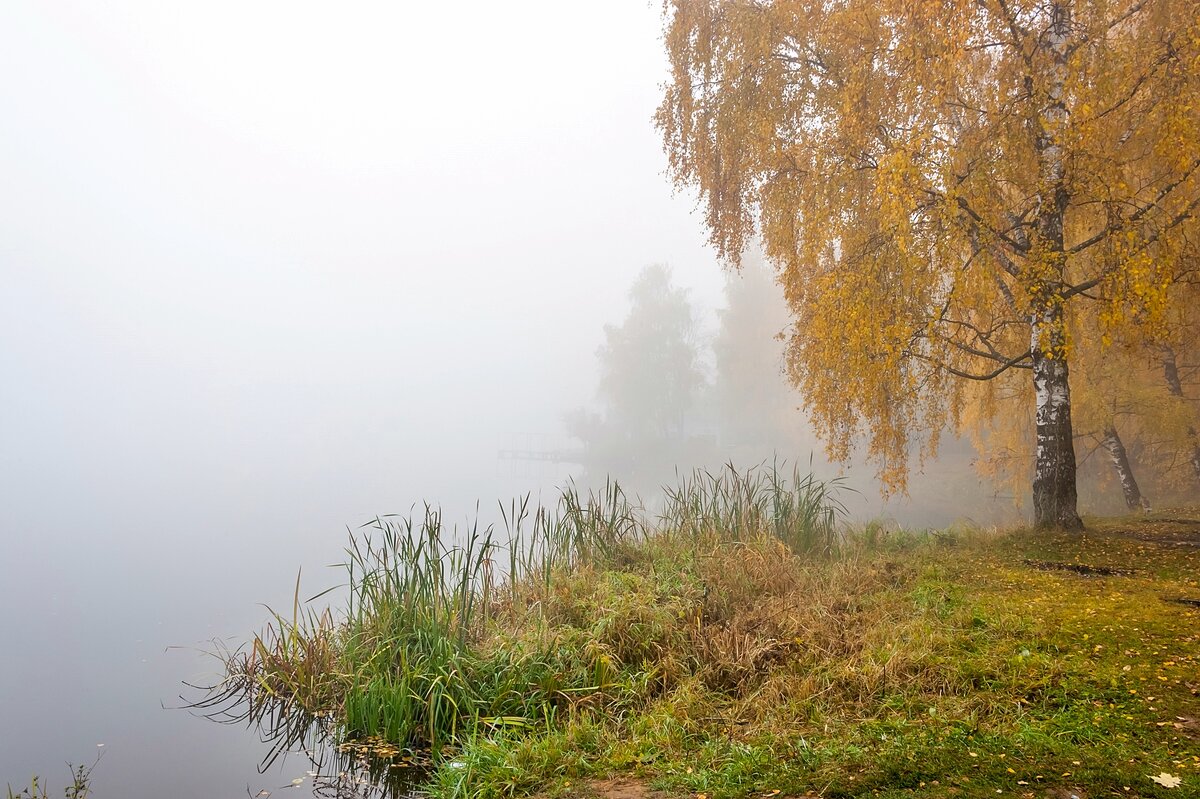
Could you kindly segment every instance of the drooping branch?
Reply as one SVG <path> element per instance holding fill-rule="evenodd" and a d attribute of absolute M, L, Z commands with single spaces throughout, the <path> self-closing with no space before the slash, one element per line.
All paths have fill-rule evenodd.
<path fill-rule="evenodd" d="M 1200 166 L 1200 157 L 1198 157 L 1174 180 L 1166 184 L 1152 200 L 1141 206 L 1133 213 L 1114 224 L 1108 225 L 1090 237 L 1068 249 L 1068 255 L 1074 255 L 1106 240 L 1114 234 L 1123 231 L 1136 224 L 1180 186 L 1187 181 Z M 1190 218 L 1192 213 L 1200 202 L 1200 195 L 1189 203 L 1187 207 L 1173 218 L 1165 229 L 1170 229 Z M 1161 232 L 1154 234 L 1154 240 L 1161 236 Z"/>
<path fill-rule="evenodd" d="M 990 334 L 975 327 L 969 323 L 959 320 L 945 319 L 943 323 L 965 328 L 984 349 L 980 349 L 952 336 L 933 334 L 923 337 L 932 338 L 949 345 L 969 355 L 999 363 L 1008 363 L 1012 361 L 1012 357 L 1003 355 L 991 342 Z"/>
<path fill-rule="evenodd" d="M 1129 252 L 1128 256 L 1138 255 L 1148 249 L 1160 240 L 1165 233 L 1192 218 L 1194 213 L 1200 206 L 1200 194 L 1186 206 L 1186 208 L 1174 217 L 1165 225 L 1140 241 L 1138 247 Z M 1068 299 L 1079 294 L 1083 294 L 1101 283 L 1119 269 L 1119 264 L 1107 268 L 1095 277 L 1077 284 L 1067 286 L 1063 292 L 1063 298 Z"/>
<path fill-rule="evenodd" d="M 1032 352 L 1028 351 L 1003 363 L 991 372 L 980 374 L 967 372 L 951 366 L 921 353 L 913 352 L 905 352 L 907 356 L 923 361 L 956 377 L 981 382 L 993 380 L 1013 368 L 1024 369 L 1032 369 Z"/>

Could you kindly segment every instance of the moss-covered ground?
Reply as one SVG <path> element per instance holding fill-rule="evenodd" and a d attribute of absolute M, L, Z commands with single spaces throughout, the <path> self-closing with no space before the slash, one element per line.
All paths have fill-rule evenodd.
<path fill-rule="evenodd" d="M 649 540 L 604 563 L 575 570 L 538 598 L 538 629 L 525 613 L 500 614 L 491 645 L 520 648 L 533 637 L 611 659 L 614 687 L 564 705 L 553 723 L 480 732 L 466 740 L 433 774 L 427 790 L 441 796 L 637 797 L 651 795 L 708 799 L 751 796 L 895 797 L 1010 796 L 1062 798 L 1200 796 L 1200 508 L 1117 519 L 1089 519 L 1085 535 L 1015 531 L 858 532 L 836 557 L 802 557 L 768 536 L 737 543 L 726 538 Z"/>

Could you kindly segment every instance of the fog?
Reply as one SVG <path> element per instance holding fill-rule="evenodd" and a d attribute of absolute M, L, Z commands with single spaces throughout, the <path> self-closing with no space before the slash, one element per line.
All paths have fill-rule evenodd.
<path fill-rule="evenodd" d="M 162 709 L 206 663 L 184 648 L 255 631 L 266 615 L 259 603 L 286 605 L 299 568 L 313 593 L 334 583 L 347 526 L 431 500 L 464 520 L 476 502 L 547 491 L 581 470 L 567 461 L 530 470 L 497 456 L 514 441 L 570 441 L 564 421 L 574 409 L 597 407 L 597 351 L 629 311 L 629 289 L 645 266 L 663 262 L 695 308 L 697 337 L 716 337 L 727 277 L 708 248 L 693 196 L 672 193 L 652 118 L 665 72 L 658 3 L 108 3 L 16 1 L 0 12 L 0 493 L 0 635 L 0 780 L 17 784 L 38 770 L 62 785 L 63 761 L 88 761 L 102 742 L 107 753 L 96 774 L 98 794 L 130 796 L 242 794 L 262 753 L 250 736 Z M 818 442 L 800 436 L 785 457 L 805 457 Z M 888 510 L 864 500 L 862 514 Z"/>

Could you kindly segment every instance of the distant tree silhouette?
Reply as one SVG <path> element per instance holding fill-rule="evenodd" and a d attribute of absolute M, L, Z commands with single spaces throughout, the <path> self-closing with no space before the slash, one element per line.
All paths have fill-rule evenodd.
<path fill-rule="evenodd" d="M 789 325 L 789 314 L 782 289 L 758 252 L 744 254 L 741 269 L 726 274 L 725 307 L 719 311 L 719 328 L 713 343 L 715 374 L 713 392 L 723 451 L 750 449 L 769 455 L 773 451 L 788 451 L 805 426 L 805 418 L 797 409 L 801 399 L 784 374 L 784 336 Z"/>
<path fill-rule="evenodd" d="M 697 345 L 696 318 L 686 290 L 673 285 L 669 268 L 662 264 L 645 267 L 629 289 L 630 310 L 621 325 L 605 325 L 605 342 L 597 351 L 600 373 L 597 395 L 601 411 L 576 410 L 565 419 L 568 432 L 583 443 L 586 475 L 595 478 L 610 474 L 627 481 L 662 479 L 664 471 L 690 458 L 689 413 L 695 410 L 706 387 Z"/>

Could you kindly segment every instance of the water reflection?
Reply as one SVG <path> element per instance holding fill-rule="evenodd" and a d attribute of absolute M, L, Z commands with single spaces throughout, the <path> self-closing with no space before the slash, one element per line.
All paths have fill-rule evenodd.
<path fill-rule="evenodd" d="M 263 789 L 252 796 L 265 798 L 271 796 L 274 791 L 310 785 L 312 796 L 331 799 L 418 799 L 421 795 L 416 788 L 428 772 L 428 764 L 411 754 L 386 752 L 386 745 L 379 742 L 348 742 L 337 746 L 328 737 L 315 745 L 281 749 L 268 737 L 276 731 L 264 731 L 264 741 L 273 745 L 273 757 L 294 756 L 302 758 L 306 767 L 303 773 L 289 784 L 275 789 Z"/>
<path fill-rule="evenodd" d="M 302 773 L 286 785 L 246 792 L 256 799 L 265 799 L 277 791 L 308 786 L 312 796 L 331 799 L 419 799 L 422 795 L 417 789 L 426 779 L 432 766 L 428 753 L 402 749 L 378 738 L 344 739 L 331 714 L 317 715 L 308 712 L 294 701 L 265 693 L 249 670 L 230 668 L 223 679 L 213 685 L 184 684 L 199 697 L 187 703 L 186 708 L 206 719 L 224 724 L 248 727 L 256 731 L 267 750 L 259 764 L 259 773 L 288 773 L 287 761 L 295 757 L 302 761 Z M 216 641 L 213 655 L 227 664 L 245 661 L 243 650 L 229 650 Z"/>

